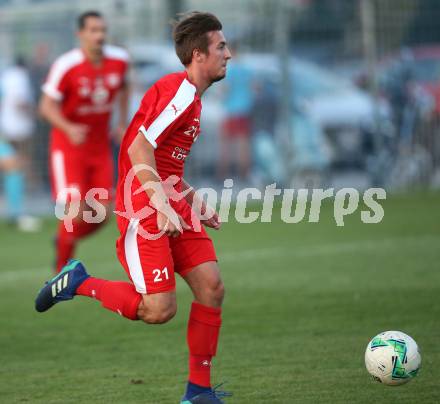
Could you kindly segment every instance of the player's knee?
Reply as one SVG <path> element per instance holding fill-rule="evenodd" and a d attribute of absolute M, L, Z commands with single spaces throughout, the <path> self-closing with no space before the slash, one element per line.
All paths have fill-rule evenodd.
<path fill-rule="evenodd" d="M 79 205 L 78 212 L 72 219 L 73 224 L 79 226 L 77 225 L 81 225 L 84 221 L 84 214 L 86 210 L 85 207 L 84 203 L 81 201 Z M 73 209 L 70 202 L 69 201 L 66 205 L 66 211 L 69 212 Z"/>
<path fill-rule="evenodd" d="M 105 211 L 104 217 L 102 222 L 100 223 L 106 223 L 109 219 L 111 217 L 112 211 L 110 206 L 107 202 L 106 204 L 103 204 Z"/>
<path fill-rule="evenodd" d="M 144 316 L 143 321 L 149 324 L 162 324 L 166 323 L 172 319 L 175 315 L 176 314 L 176 310 L 170 309 L 165 309 L 167 310 L 149 312 Z"/>
<path fill-rule="evenodd" d="M 177 306 L 175 303 L 171 303 L 164 306 L 157 306 L 153 308 L 147 308 L 141 311 L 138 315 L 139 319 L 143 321 L 148 324 L 163 324 L 171 320 L 175 315 L 177 311 Z"/>
<path fill-rule="evenodd" d="M 218 278 L 208 283 L 208 293 L 209 293 L 212 304 L 217 306 L 222 304 L 224 297 L 225 293 L 225 289 L 224 284 L 220 278 Z"/>
<path fill-rule="evenodd" d="M 225 294 L 225 289 L 224 284 L 220 279 L 218 283 L 214 292 L 215 297 L 218 301 L 220 305 L 223 301 Z"/>

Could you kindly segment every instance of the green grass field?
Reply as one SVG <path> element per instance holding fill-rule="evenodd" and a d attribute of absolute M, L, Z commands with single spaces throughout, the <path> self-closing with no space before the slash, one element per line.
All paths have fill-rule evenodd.
<path fill-rule="evenodd" d="M 320 223 L 285 224 L 275 217 L 275 223 L 244 225 L 228 222 L 220 232 L 212 233 L 218 251 L 227 293 L 224 308 L 224 325 L 214 369 L 214 381 L 227 381 L 226 388 L 235 394 L 227 403 L 439 403 L 440 396 L 440 194 L 419 194 L 415 196 L 389 197 L 385 204 L 385 217 L 381 224 L 362 224 L 359 213 L 352 215 L 344 227 L 337 227 L 332 216 L 332 207 L 328 205 L 322 210 Z M 186 378 L 186 322 L 191 296 L 183 282 L 178 280 L 178 315 L 168 325 L 154 326 L 129 321 L 102 309 L 98 303 L 81 297 L 58 305 L 44 315 L 34 311 L 33 301 L 37 291 L 48 276 L 52 257 L 51 240 L 56 221 L 48 220 L 41 235 L 31 235 L 15 232 L 5 225 L 0 225 L 1 254 L 0 277 L 0 403 L 179 403 Z M 392 388 L 372 382 L 364 367 L 364 350 L 370 338 L 379 332 L 391 329 L 402 330 L 415 338 L 422 350 L 422 370 L 414 381 L 404 386 Z M 83 243 L 77 254 L 85 263 L 92 274 L 113 279 L 125 279 L 125 274 L 115 256 L 116 225 L 112 223 L 99 234 Z"/>

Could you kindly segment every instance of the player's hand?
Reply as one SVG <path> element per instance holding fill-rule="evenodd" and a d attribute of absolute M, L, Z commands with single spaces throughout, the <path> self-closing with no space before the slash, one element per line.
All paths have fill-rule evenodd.
<path fill-rule="evenodd" d="M 163 232 L 165 234 L 170 237 L 177 237 L 182 234 L 184 230 L 189 230 L 191 228 L 175 210 L 169 206 L 165 209 L 158 210 L 157 217 L 157 224 L 159 232 Z"/>
<path fill-rule="evenodd" d="M 193 207 L 196 214 L 201 223 L 207 227 L 212 228 L 216 230 L 219 230 L 221 226 L 221 220 L 217 212 L 211 207 L 203 201 L 199 199 L 193 199 Z"/>
<path fill-rule="evenodd" d="M 84 143 L 86 139 L 89 129 L 87 125 L 79 124 L 70 124 L 66 132 L 72 144 L 77 145 Z"/>
<path fill-rule="evenodd" d="M 212 229 L 219 230 L 222 224 L 222 222 L 217 212 L 213 211 L 213 212 L 209 217 L 209 219 L 205 219 L 200 221 L 207 227 L 209 227 Z"/>
<path fill-rule="evenodd" d="M 217 212 L 212 208 L 208 206 L 205 206 L 205 210 L 204 215 L 208 219 L 202 219 L 201 222 L 203 224 L 207 227 L 212 228 L 216 230 L 219 230 L 221 226 L 221 220 Z"/>

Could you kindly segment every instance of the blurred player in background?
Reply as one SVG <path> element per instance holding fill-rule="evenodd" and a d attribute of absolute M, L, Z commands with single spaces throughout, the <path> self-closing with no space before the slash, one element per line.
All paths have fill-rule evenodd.
<path fill-rule="evenodd" d="M 33 93 L 28 69 L 23 57 L 17 57 L 14 64 L 5 69 L 2 73 L 0 79 L 0 92 L 1 96 L 0 109 L 0 138 L 4 139 L 0 147 L 0 167 L 4 173 L 5 192 L 7 203 L 7 219 L 21 230 L 26 231 L 35 231 L 39 229 L 39 220 L 24 213 L 24 202 L 26 191 L 26 179 L 32 179 L 30 149 L 31 151 L 31 139 L 34 133 L 35 123 L 35 109 Z"/>
<path fill-rule="evenodd" d="M 117 282 L 91 277 L 79 261 L 73 260 L 55 277 L 42 288 L 36 300 L 36 311 L 45 312 L 57 302 L 70 299 L 77 295 L 90 297 L 101 301 L 103 307 L 132 320 L 141 320 L 148 324 L 158 324 L 168 322 L 176 314 L 175 272 L 182 276 L 193 292 L 194 298 L 191 308 L 187 331 L 187 341 L 189 349 L 189 379 L 182 403 L 219 403 L 227 393 L 211 388 L 211 360 L 216 353 L 221 323 L 221 307 L 224 295 L 224 289 L 212 241 L 201 224 L 216 229 L 221 228 L 217 213 L 196 197 L 194 190 L 183 180 L 184 162 L 200 132 L 201 96 L 209 86 L 225 77 L 227 61 L 232 57 L 227 46 L 220 21 L 212 14 L 195 12 L 186 16 L 175 25 L 174 34 L 176 53 L 185 67 L 184 71 L 164 76 L 147 91 L 124 137 L 119 158 L 119 176 L 116 207 L 119 212 L 118 221 L 120 236 L 117 242 L 117 255 L 132 282 Z M 164 185 L 171 176 L 178 180 L 173 187 L 184 198 L 177 200 L 171 196 L 171 190 Z M 144 207 L 152 207 L 150 214 L 138 216 Z M 199 205 L 202 217 L 193 210 L 195 199 Z M 133 170 L 142 167 L 134 176 Z"/>
<path fill-rule="evenodd" d="M 22 213 L 23 203 L 24 185 L 23 176 L 19 159 L 17 154 L 12 145 L 5 141 L 0 137 L 0 170 L 3 175 L 4 190 L 6 206 L 6 220 L 12 224 L 17 225 L 20 230 L 28 231 L 28 225 L 25 223 L 27 219 L 23 219 Z M 33 230 L 31 227 L 29 230 Z"/>
<path fill-rule="evenodd" d="M 77 242 L 97 230 L 101 223 L 88 223 L 82 219 L 85 208 L 84 199 L 88 191 L 93 188 L 105 189 L 108 194 L 95 198 L 109 210 L 110 193 L 112 189 L 113 171 L 110 132 L 110 120 L 115 98 L 119 95 L 119 123 L 115 134 L 120 139 L 125 130 L 127 121 L 128 87 L 127 81 L 128 55 L 125 50 L 105 44 L 107 33 L 106 23 L 100 13 L 90 10 L 78 18 L 78 36 L 81 48 L 74 49 L 60 56 L 51 67 L 46 81 L 42 88 L 43 94 L 40 103 L 40 112 L 53 126 L 50 142 L 50 164 L 52 192 L 57 202 L 63 204 L 80 195 L 81 202 L 79 213 L 74 220 L 73 232 L 69 232 L 60 221 L 56 241 L 56 272 L 60 270 L 72 256 Z M 80 192 L 73 194 L 65 193 L 67 188 L 72 188 Z"/>

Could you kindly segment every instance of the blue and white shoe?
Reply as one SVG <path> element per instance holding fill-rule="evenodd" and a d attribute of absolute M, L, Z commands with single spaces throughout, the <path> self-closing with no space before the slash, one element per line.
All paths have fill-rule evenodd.
<path fill-rule="evenodd" d="M 218 388 L 224 384 L 222 383 L 216 386 L 211 390 L 201 393 L 189 399 L 183 398 L 180 404 L 224 404 L 224 401 L 221 400 L 221 398 L 228 397 L 232 396 L 232 393 L 223 391 L 219 391 Z"/>
<path fill-rule="evenodd" d="M 86 271 L 82 263 L 78 260 L 70 260 L 63 268 L 60 273 L 46 283 L 44 287 L 39 292 L 35 302 L 35 309 L 39 312 L 44 312 L 57 303 L 63 301 L 73 299 L 79 286 L 90 276 Z"/>

